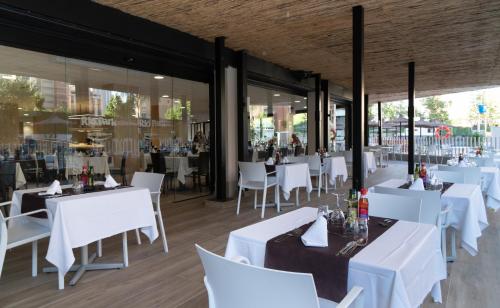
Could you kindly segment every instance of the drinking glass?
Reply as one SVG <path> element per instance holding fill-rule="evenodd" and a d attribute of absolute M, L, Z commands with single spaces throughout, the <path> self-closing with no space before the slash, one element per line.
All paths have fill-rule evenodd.
<path fill-rule="evenodd" d="M 368 241 L 368 220 L 366 219 L 359 219 L 358 222 L 357 228 L 354 235 L 354 240 L 356 240 L 357 241 L 362 239 L 365 243 Z"/>
<path fill-rule="evenodd" d="M 341 207 L 341 203 L 344 199 L 346 195 L 341 193 L 337 194 L 332 194 L 335 195 L 337 199 L 336 202 L 336 208 L 334 208 L 330 216 L 330 221 L 334 226 L 342 228 L 345 222 L 345 216 L 343 211 Z"/>

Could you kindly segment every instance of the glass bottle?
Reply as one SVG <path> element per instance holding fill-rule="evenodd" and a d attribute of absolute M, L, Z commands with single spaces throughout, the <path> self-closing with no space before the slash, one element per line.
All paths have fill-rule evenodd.
<path fill-rule="evenodd" d="M 88 172 L 87 167 L 85 164 L 82 168 L 81 180 L 83 185 L 86 186 L 88 185 Z"/>
<path fill-rule="evenodd" d="M 361 196 L 358 202 L 358 215 L 360 219 L 368 219 L 368 210 L 369 204 L 368 200 L 367 195 L 368 192 L 366 188 L 363 188 L 359 191 L 361 192 Z"/>
<path fill-rule="evenodd" d="M 420 164 L 418 163 L 416 163 L 414 171 L 414 180 L 418 179 L 420 174 Z"/>
<path fill-rule="evenodd" d="M 94 177 L 93 166 L 91 166 L 89 167 L 89 171 L 88 178 L 89 186 L 93 187 L 94 185 Z"/>

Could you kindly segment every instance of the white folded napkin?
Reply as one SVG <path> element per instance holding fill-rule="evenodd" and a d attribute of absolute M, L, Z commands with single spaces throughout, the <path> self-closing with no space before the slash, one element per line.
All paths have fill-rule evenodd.
<path fill-rule="evenodd" d="M 325 217 L 321 216 L 316 219 L 316 220 L 309 228 L 301 237 L 302 242 L 305 246 L 314 247 L 328 247 L 328 238 L 327 221 Z"/>
<path fill-rule="evenodd" d="M 60 184 L 61 183 L 57 180 L 54 180 L 48 188 L 45 194 L 49 195 L 62 194 L 62 190 Z"/>
<path fill-rule="evenodd" d="M 271 157 L 266 161 L 266 165 L 274 165 L 274 162 L 272 158 Z"/>
<path fill-rule="evenodd" d="M 317 152 L 315 152 L 315 156 L 319 156 L 319 153 Z"/>
<path fill-rule="evenodd" d="M 283 159 L 283 163 L 289 163 L 288 157 L 284 157 Z"/>
<path fill-rule="evenodd" d="M 461 167 L 467 167 L 467 163 L 463 160 L 460 162 L 459 162 L 458 166 Z"/>
<path fill-rule="evenodd" d="M 422 191 L 425 190 L 423 180 L 421 178 L 417 178 L 409 188 L 411 190 L 418 190 Z"/>
<path fill-rule="evenodd" d="M 104 187 L 107 188 L 113 188 L 119 186 L 119 184 L 115 181 L 111 175 L 106 175 L 106 180 L 104 184 Z"/>
<path fill-rule="evenodd" d="M 434 174 L 433 173 L 430 179 L 431 186 L 432 185 L 437 185 L 438 181 L 438 179 L 436 175 Z"/>

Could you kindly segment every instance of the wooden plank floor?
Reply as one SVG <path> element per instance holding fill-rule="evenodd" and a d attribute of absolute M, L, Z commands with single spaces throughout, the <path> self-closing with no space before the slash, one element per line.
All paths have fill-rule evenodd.
<path fill-rule="evenodd" d="M 31 246 L 27 246 L 8 251 L 0 283 L 0 307 L 194 307 L 207 307 L 207 295 L 202 281 L 203 269 L 194 248 L 195 242 L 210 250 L 220 254 L 224 253 L 228 233 L 232 230 L 260 221 L 260 211 L 252 209 L 253 194 L 246 194 L 240 215 L 235 214 L 235 201 L 218 204 L 199 199 L 176 203 L 168 203 L 166 196 L 162 204 L 166 224 L 167 236 L 170 250 L 168 254 L 162 253 L 161 240 L 156 240 L 151 246 L 143 236 L 143 244 L 137 246 L 134 233 L 129 232 L 129 268 L 121 270 L 87 272 L 79 283 L 74 287 L 67 286 L 63 291 L 57 290 L 57 278 L 55 274 L 39 273 L 37 278 L 31 278 Z M 500 261 L 500 231 L 498 226 L 500 214 L 488 211 L 490 225 L 485 231 L 479 242 L 480 251 L 478 256 L 471 257 L 462 249 L 458 249 L 458 261 L 448 265 L 449 277 L 447 281 L 442 283 L 444 304 L 440 305 L 433 304 L 429 298 L 422 307 L 497 307 L 500 302 Z M 367 180 L 367 187 L 394 177 L 403 178 L 406 171 L 406 164 L 392 164 L 389 168 L 380 169 Z M 113 262 L 121 259 L 121 235 L 104 240 L 104 256 L 101 262 Z M 309 204 L 305 200 L 305 193 L 301 192 L 302 205 L 334 204 L 333 196 L 322 194 L 319 201 L 314 191 Z M 44 259 L 48 243 L 45 239 L 39 243 L 39 268 L 50 265 Z M 266 218 L 277 215 L 275 209 L 267 209 Z M 340 190 L 347 190 L 350 184 L 346 183 Z M 284 212 L 295 208 L 285 208 Z"/>

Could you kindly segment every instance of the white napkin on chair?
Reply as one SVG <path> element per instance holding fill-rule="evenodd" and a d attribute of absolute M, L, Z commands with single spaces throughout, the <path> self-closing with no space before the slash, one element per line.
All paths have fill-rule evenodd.
<path fill-rule="evenodd" d="M 274 162 L 272 158 L 271 157 L 266 161 L 266 165 L 274 165 Z"/>
<path fill-rule="evenodd" d="M 421 191 L 425 190 L 423 180 L 420 178 L 419 178 L 415 180 L 409 188 L 411 190 L 417 190 Z"/>
<path fill-rule="evenodd" d="M 60 183 L 58 180 L 54 180 L 48 188 L 46 192 L 43 194 L 48 195 L 49 195 L 62 194 L 62 190 L 60 184 Z"/>
<path fill-rule="evenodd" d="M 107 188 L 113 188 L 119 186 L 119 184 L 115 181 L 111 175 L 106 175 L 106 180 L 104 184 L 104 187 Z"/>
<path fill-rule="evenodd" d="M 325 217 L 321 216 L 316 219 L 316 220 L 309 228 L 301 237 L 302 242 L 305 246 L 314 247 L 328 247 L 328 238 L 327 221 Z"/>

